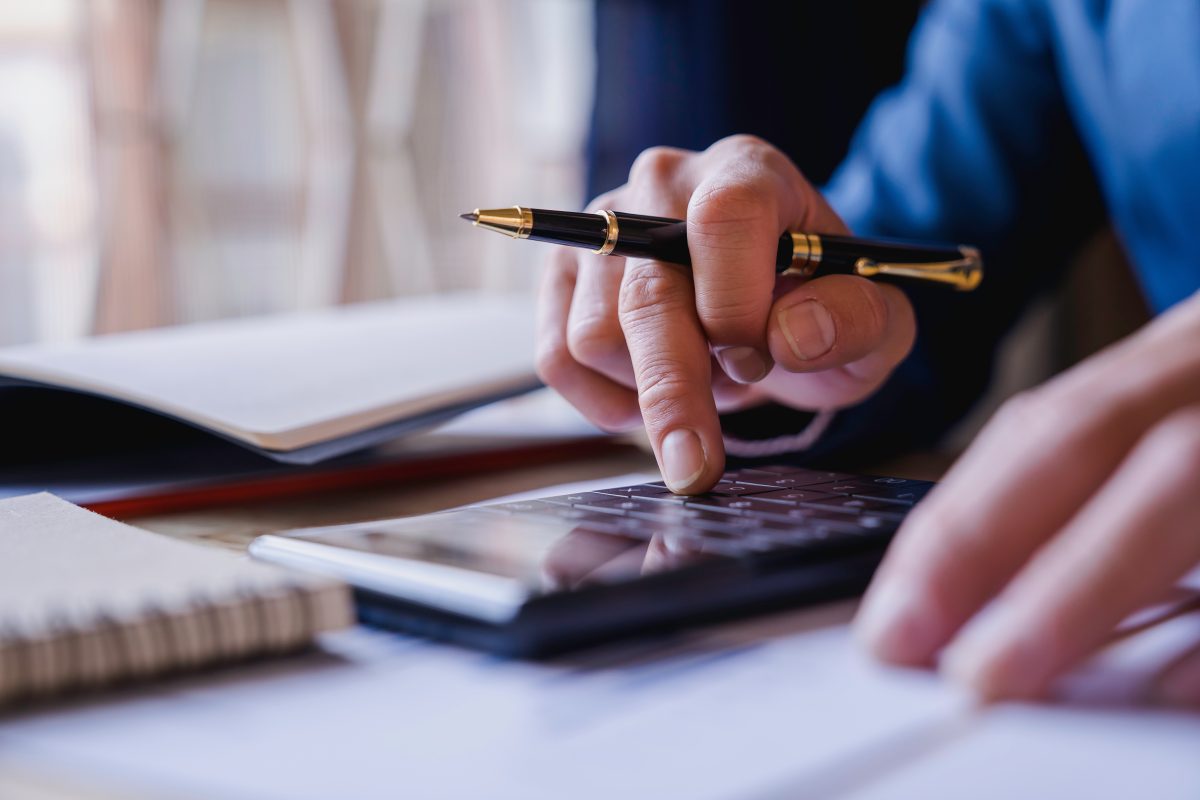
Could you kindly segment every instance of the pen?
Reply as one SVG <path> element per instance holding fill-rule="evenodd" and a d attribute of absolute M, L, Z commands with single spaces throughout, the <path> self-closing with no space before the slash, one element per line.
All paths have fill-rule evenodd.
<path fill-rule="evenodd" d="M 776 260 L 776 273 L 807 278 L 822 274 L 851 274 L 871 278 L 896 279 L 946 284 L 964 292 L 976 289 L 983 277 L 983 263 L 978 249 L 969 246 L 935 245 L 810 233 L 785 232 L 780 236 Z M 509 208 L 481 209 L 460 216 L 476 226 L 517 238 L 591 249 L 596 254 L 647 258 L 690 266 L 685 221 L 606 210 L 594 213 L 557 211 L 514 206 Z"/>

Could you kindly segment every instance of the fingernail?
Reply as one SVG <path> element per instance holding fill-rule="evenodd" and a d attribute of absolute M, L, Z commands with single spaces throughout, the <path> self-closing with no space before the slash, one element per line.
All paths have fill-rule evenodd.
<path fill-rule="evenodd" d="M 662 440 L 661 452 L 665 483 L 674 493 L 685 493 L 699 479 L 705 468 L 705 454 L 701 441 L 695 432 L 689 429 L 677 429 L 668 433 Z"/>
<path fill-rule="evenodd" d="M 759 381 L 768 373 L 770 366 L 766 358 L 755 348 L 747 346 L 736 346 L 722 349 L 716 352 L 717 359 L 728 376 L 739 383 L 748 384 Z"/>
<path fill-rule="evenodd" d="M 1052 658 L 1049 647 L 1020 632 L 1014 635 L 1011 625 L 999 618 L 1000 614 L 990 609 L 983 612 L 984 618 L 969 625 L 945 651 L 939 665 L 939 672 L 950 681 L 966 688 L 985 701 L 1012 698 L 1030 698 L 1040 694 L 1046 683 Z"/>
<path fill-rule="evenodd" d="M 833 319 L 824 305 L 815 300 L 807 300 L 793 306 L 778 311 L 779 322 L 789 346 L 795 356 L 801 360 L 813 360 L 830 351 L 835 343 L 836 333 Z"/>
<path fill-rule="evenodd" d="M 933 650 L 938 646 L 936 611 L 923 593 L 910 589 L 904 583 L 892 580 L 869 592 L 854 624 L 856 634 L 872 653 L 886 661 L 904 664 L 925 664 L 930 660 Z"/>

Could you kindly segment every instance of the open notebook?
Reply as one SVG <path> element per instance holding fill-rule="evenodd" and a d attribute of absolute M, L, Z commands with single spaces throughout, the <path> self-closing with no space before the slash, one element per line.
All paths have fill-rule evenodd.
<path fill-rule="evenodd" d="M 530 300 L 520 297 L 465 294 L 415 298 L 273 317 L 225 321 L 99 337 L 74 343 L 0 349 L 0 414 L 9 429 L 10 451 L 70 450 L 71 440 L 108 443 L 114 448 L 176 435 L 179 422 L 278 461 L 309 464 L 359 450 L 453 417 L 462 411 L 536 388 L 532 352 L 533 315 Z"/>
<path fill-rule="evenodd" d="M 295 649 L 309 643 L 318 632 L 351 625 L 354 611 L 348 589 L 339 583 L 267 567 L 226 551 L 187 543 L 133 528 L 71 505 L 46 493 L 0 501 L 0 703 L 75 688 L 82 688 Z"/>

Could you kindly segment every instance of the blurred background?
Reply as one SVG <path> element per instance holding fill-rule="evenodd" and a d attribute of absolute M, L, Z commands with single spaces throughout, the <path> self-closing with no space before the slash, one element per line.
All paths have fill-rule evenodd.
<path fill-rule="evenodd" d="M 580 0 L 427 0 L 0 0 L 0 267 L 0 344 L 67 339 L 81 335 L 462 288 L 511 289 L 532 284 L 540 255 L 496 237 L 471 236 L 456 214 L 479 205 L 521 202 L 574 207 L 585 193 L 583 154 L 591 105 L 593 68 L 591 4 Z"/>
<path fill-rule="evenodd" d="M 456 216 L 472 207 L 513 204 L 571 208 L 623 181 L 632 160 L 645 146 L 664 144 L 700 149 L 730 132 L 756 132 L 781 147 L 817 182 L 825 180 L 844 154 L 855 126 L 872 98 L 901 76 L 906 41 L 923 3 L 917 0 L 771 3 L 764 0 L 26 0 L 0 0 L 0 315 L 0 344 L 58 341 L 99 333 L 459 289 L 510 290 L 534 286 L 544 251 L 472 232 Z M 1137 326 L 1145 314 L 1112 235 L 1103 232 L 1087 244 L 1063 284 L 1025 315 L 999 364 L 1000 385 L 982 411 Z"/>

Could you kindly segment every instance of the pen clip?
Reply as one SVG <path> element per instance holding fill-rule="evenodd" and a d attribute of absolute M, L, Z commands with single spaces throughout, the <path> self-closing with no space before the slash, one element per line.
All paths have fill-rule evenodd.
<path fill-rule="evenodd" d="M 963 246 L 959 248 L 963 258 L 951 261 L 902 263 L 879 262 L 863 257 L 854 262 L 854 274 L 865 277 L 873 277 L 881 275 L 944 283 L 951 285 L 960 291 L 971 291 L 978 287 L 983 278 L 983 268 L 981 255 L 975 248 Z"/>

